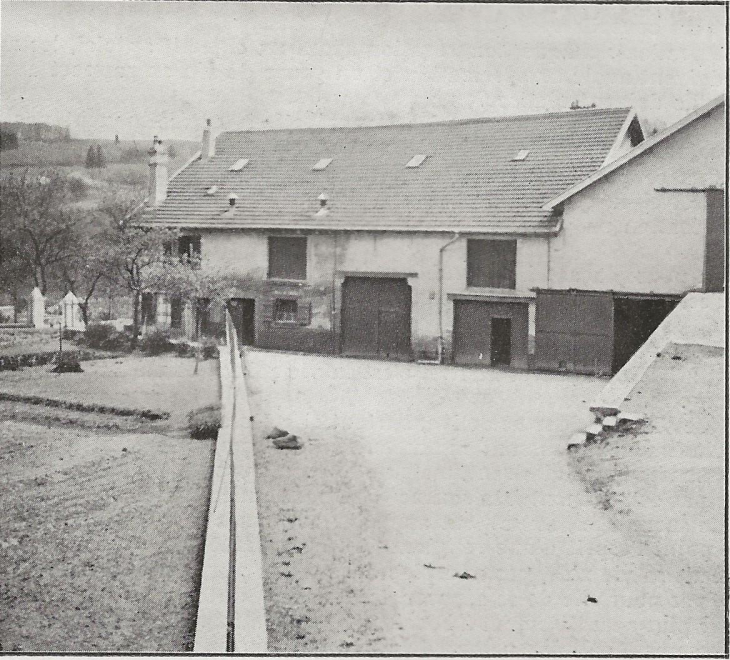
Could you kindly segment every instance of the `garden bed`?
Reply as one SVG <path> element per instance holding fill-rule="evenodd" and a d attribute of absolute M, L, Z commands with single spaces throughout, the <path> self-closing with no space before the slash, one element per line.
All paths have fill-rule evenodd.
<path fill-rule="evenodd" d="M 202 362 L 194 376 L 195 360 L 165 356 L 153 358 L 131 356 L 118 360 L 83 362 L 84 374 L 53 374 L 46 365 L 0 375 L 0 389 L 21 399 L 37 397 L 71 403 L 75 410 L 17 401 L 0 401 L 0 489 L 3 493 L 0 527 L 0 648 L 4 652 L 76 653 L 183 652 L 192 650 L 211 476 L 214 441 L 190 439 L 185 429 L 187 413 L 203 404 L 218 402 L 218 372 L 216 360 Z M 169 413 L 170 419 L 157 421 L 113 413 L 132 408 L 156 409 Z"/>

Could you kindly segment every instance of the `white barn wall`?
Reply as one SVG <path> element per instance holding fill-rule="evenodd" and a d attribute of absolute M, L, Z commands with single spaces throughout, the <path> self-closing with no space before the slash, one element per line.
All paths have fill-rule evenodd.
<path fill-rule="evenodd" d="M 563 230 L 551 241 L 549 287 L 559 289 L 567 288 L 666 293 L 681 293 L 702 287 L 706 214 L 706 199 L 703 193 L 654 191 L 656 187 L 677 188 L 722 186 L 725 178 L 724 135 L 724 108 L 720 107 L 680 131 L 566 201 L 563 212 Z"/>

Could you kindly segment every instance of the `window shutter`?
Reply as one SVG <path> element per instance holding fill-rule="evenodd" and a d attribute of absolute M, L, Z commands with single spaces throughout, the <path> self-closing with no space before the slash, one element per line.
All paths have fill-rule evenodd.
<path fill-rule="evenodd" d="M 274 312 L 275 300 L 263 300 L 260 307 L 261 320 L 264 322 L 272 322 L 274 318 Z"/>
<path fill-rule="evenodd" d="M 297 309 L 297 321 L 299 325 L 306 326 L 310 324 L 311 320 L 311 302 L 307 301 L 299 301 Z"/>

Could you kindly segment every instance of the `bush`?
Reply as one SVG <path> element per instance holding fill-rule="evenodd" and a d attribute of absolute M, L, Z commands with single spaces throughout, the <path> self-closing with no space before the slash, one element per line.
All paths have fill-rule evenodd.
<path fill-rule="evenodd" d="M 101 349 L 109 351 L 120 351 L 127 352 L 131 351 L 132 345 L 132 338 L 130 333 L 120 332 L 115 330 L 106 340 L 102 342 Z"/>
<path fill-rule="evenodd" d="M 83 371 L 79 361 L 78 354 L 64 352 L 58 357 L 56 367 L 51 371 L 55 373 L 82 373 Z"/>
<path fill-rule="evenodd" d="M 190 357 L 194 356 L 195 352 L 194 347 L 188 343 L 183 341 L 176 344 L 176 350 L 178 357 Z"/>
<path fill-rule="evenodd" d="M 65 328 L 62 332 L 62 336 L 63 340 L 75 340 L 82 335 L 82 331 L 69 329 Z"/>
<path fill-rule="evenodd" d="M 211 339 L 207 339 L 203 341 L 202 354 L 202 359 L 213 359 L 218 357 L 219 350 L 218 345 L 216 341 Z"/>
<path fill-rule="evenodd" d="M 143 338 L 139 345 L 140 350 L 151 355 L 160 355 L 164 353 L 174 351 L 176 347 L 174 343 L 170 341 L 169 335 L 163 331 L 154 331 Z"/>
<path fill-rule="evenodd" d="M 113 326 L 101 324 L 91 324 L 87 326 L 85 333 L 85 342 L 89 347 L 94 348 L 101 349 L 103 344 L 116 332 Z"/>
<path fill-rule="evenodd" d="M 188 414 L 188 429 L 191 437 L 195 439 L 216 439 L 221 423 L 221 413 L 220 406 L 216 405 L 210 405 L 194 410 Z"/>

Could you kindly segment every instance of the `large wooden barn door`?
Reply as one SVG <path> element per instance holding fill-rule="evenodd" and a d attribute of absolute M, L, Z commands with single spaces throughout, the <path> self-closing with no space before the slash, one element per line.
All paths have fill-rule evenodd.
<path fill-rule="evenodd" d="M 342 354 L 366 357 L 379 357 L 395 359 L 411 359 L 411 289 L 406 279 L 386 278 L 347 277 L 343 284 L 342 309 Z"/>
<path fill-rule="evenodd" d="M 562 291 L 542 290 L 537 292 L 536 307 L 536 346 L 535 367 L 540 369 L 588 374 L 612 374 L 613 342 L 613 295 L 609 292 Z"/>

